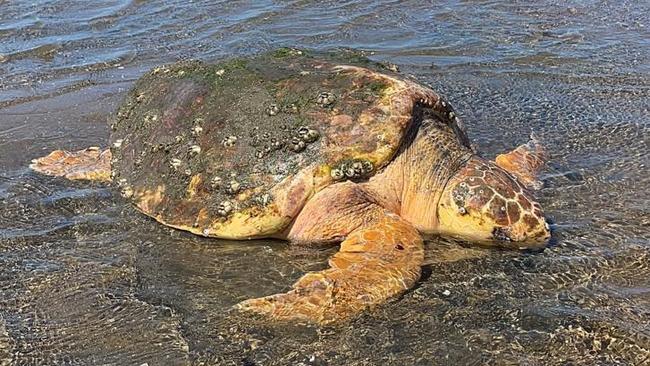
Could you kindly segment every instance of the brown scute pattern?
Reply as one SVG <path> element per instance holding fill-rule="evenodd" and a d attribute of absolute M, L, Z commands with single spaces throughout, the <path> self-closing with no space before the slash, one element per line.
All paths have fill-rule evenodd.
<path fill-rule="evenodd" d="M 515 192 L 512 185 L 512 180 L 505 175 L 489 174 L 484 174 L 483 179 L 487 185 L 497 192 L 506 199 L 513 199 L 515 196 Z"/>
<path fill-rule="evenodd" d="M 464 168 L 457 175 L 462 178 L 458 182 L 451 183 L 456 185 L 452 192 L 454 202 L 460 207 L 462 212 L 478 212 L 487 217 L 500 227 L 495 238 L 508 237 L 509 239 L 514 235 L 524 235 L 531 234 L 535 237 L 535 232 L 540 231 L 538 236 L 545 233 L 544 225 L 545 221 L 541 207 L 537 202 L 533 203 L 525 197 L 531 193 L 515 178 L 511 176 L 498 166 L 488 161 L 478 158 L 474 158 L 468 162 Z M 515 232 L 514 227 L 521 227 L 522 222 L 525 227 L 522 232 Z"/>
<path fill-rule="evenodd" d="M 533 216 L 529 214 L 525 214 L 523 217 L 523 221 L 527 226 L 531 230 L 535 228 L 535 227 L 538 223 L 538 220 Z"/>
<path fill-rule="evenodd" d="M 486 184 L 481 184 L 477 186 L 470 186 L 468 201 L 468 206 L 476 208 L 482 207 L 488 204 L 493 195 L 492 191 Z M 472 178 L 468 179 L 468 184 L 472 184 Z"/>
<path fill-rule="evenodd" d="M 518 195 L 517 199 L 521 207 L 525 210 L 530 210 L 532 206 L 531 205 L 530 201 L 525 197 L 522 195 Z"/>
<path fill-rule="evenodd" d="M 507 205 L 506 200 L 496 195 L 492 198 L 488 210 L 489 215 L 493 218 L 496 223 L 500 225 L 505 226 L 509 224 L 509 222 L 506 205 Z"/>
<path fill-rule="evenodd" d="M 516 202 L 512 201 L 508 201 L 507 206 L 507 214 L 511 223 L 513 223 L 519 221 L 520 217 L 520 207 Z"/>
<path fill-rule="evenodd" d="M 317 58 L 305 52 L 294 51 L 286 53 L 271 53 L 247 59 L 237 59 L 215 64 L 183 62 L 154 69 L 138 81 L 118 112 L 112 127 L 113 179 L 134 192 L 133 199 L 143 212 L 166 224 L 204 234 L 218 236 L 228 231 L 231 218 L 239 213 L 251 218 L 269 217 L 288 222 L 312 194 L 331 183 L 330 170 L 340 162 L 358 159 L 371 162 L 375 169 L 366 179 L 391 161 L 413 120 L 416 109 L 427 108 L 436 113 L 449 113 L 451 107 L 431 90 L 392 74 L 379 73 L 380 67 L 370 62 L 360 62 L 364 67 L 352 66 L 360 60 L 345 53 L 338 56 L 330 54 Z M 331 93 L 336 97 L 333 103 L 325 105 L 316 101 L 321 92 Z M 318 137 L 305 140 L 298 133 L 301 126 L 316 131 Z M 467 139 L 456 117 L 446 118 L 446 123 Z M 255 235 L 257 227 L 247 231 Z"/>

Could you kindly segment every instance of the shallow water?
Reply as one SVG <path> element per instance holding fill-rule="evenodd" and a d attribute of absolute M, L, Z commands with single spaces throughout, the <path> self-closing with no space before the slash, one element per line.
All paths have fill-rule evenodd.
<path fill-rule="evenodd" d="M 541 1 L 534 5 L 504 1 L 363 1 L 208 2 L 72 1 L 0 2 L 0 365 L 69 364 L 157 365 L 162 364 L 276 365 L 407 365 L 521 364 L 534 365 L 650 365 L 650 177 L 648 173 L 650 132 L 650 5 L 642 1 Z M 230 306 L 244 299 L 284 291 L 305 271 L 322 268 L 334 250 L 298 249 L 276 241 L 235 242 L 204 239 L 166 228 L 137 213 L 107 186 L 42 177 L 25 169 L 29 161 L 55 148 L 74 149 L 103 144 L 109 135 L 106 121 L 135 79 L 152 66 L 185 58 L 212 60 L 264 51 L 281 45 L 322 49 L 350 47 L 374 52 L 373 59 L 390 61 L 447 96 L 466 123 L 471 139 L 488 158 L 526 141 L 532 130 L 544 139 L 553 157 L 544 175 L 541 202 L 553 224 L 553 240 L 542 253 L 482 249 L 438 239 L 427 243 L 428 265 L 415 289 L 345 325 L 325 328 L 275 323 L 229 311 Z"/>

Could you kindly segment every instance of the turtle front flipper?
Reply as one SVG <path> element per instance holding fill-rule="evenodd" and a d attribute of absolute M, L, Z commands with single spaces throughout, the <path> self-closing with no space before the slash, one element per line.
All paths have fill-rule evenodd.
<path fill-rule="evenodd" d="M 512 151 L 505 154 L 501 154 L 496 157 L 495 162 L 498 166 L 515 176 L 525 185 L 530 188 L 539 189 L 543 186 L 537 179 L 539 172 L 543 167 L 547 159 L 547 154 L 541 143 L 532 135 L 531 140 L 527 143 L 519 146 Z"/>
<path fill-rule="evenodd" d="M 29 167 L 33 170 L 43 174 L 62 177 L 73 180 L 86 180 L 106 182 L 111 181 L 111 152 L 109 149 L 101 150 L 97 147 L 91 147 L 74 152 L 62 150 L 55 150 L 46 156 L 33 160 Z"/>
<path fill-rule="evenodd" d="M 341 244 L 340 251 L 329 260 L 330 268 L 322 271 L 308 273 L 298 280 L 290 292 L 245 301 L 237 305 L 236 308 L 266 315 L 274 319 L 285 320 L 292 319 L 327 324 L 346 319 L 402 293 L 413 286 L 420 276 L 420 267 L 424 259 L 423 242 L 419 233 L 409 224 L 393 214 L 383 214 L 383 217 L 375 219 L 351 232 Z"/>

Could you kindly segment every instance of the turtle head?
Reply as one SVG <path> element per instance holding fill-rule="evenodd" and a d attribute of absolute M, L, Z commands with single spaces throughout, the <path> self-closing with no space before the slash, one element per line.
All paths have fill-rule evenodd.
<path fill-rule="evenodd" d="M 549 227 L 545 219 L 540 205 L 534 199 L 531 192 L 512 174 L 495 164 L 478 157 L 473 157 L 448 182 L 441 196 L 438 206 L 439 231 L 444 234 L 469 240 L 521 247 L 542 247 L 550 236 Z"/>

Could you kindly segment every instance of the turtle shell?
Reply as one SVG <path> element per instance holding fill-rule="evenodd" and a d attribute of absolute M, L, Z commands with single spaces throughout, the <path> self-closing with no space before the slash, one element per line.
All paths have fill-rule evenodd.
<path fill-rule="evenodd" d="M 309 198 L 320 189 L 341 180 L 366 180 L 391 161 L 410 126 L 416 123 L 424 108 L 436 111 L 450 121 L 461 140 L 467 140 L 449 106 L 430 89 L 405 79 L 352 51 L 341 51 L 319 54 L 292 49 L 281 49 L 255 57 L 234 59 L 220 63 L 184 62 L 156 68 L 138 80 L 118 112 L 111 126 L 112 178 L 141 211 L 167 225 L 204 235 L 226 238 L 248 238 L 278 235 L 295 217 Z"/>

